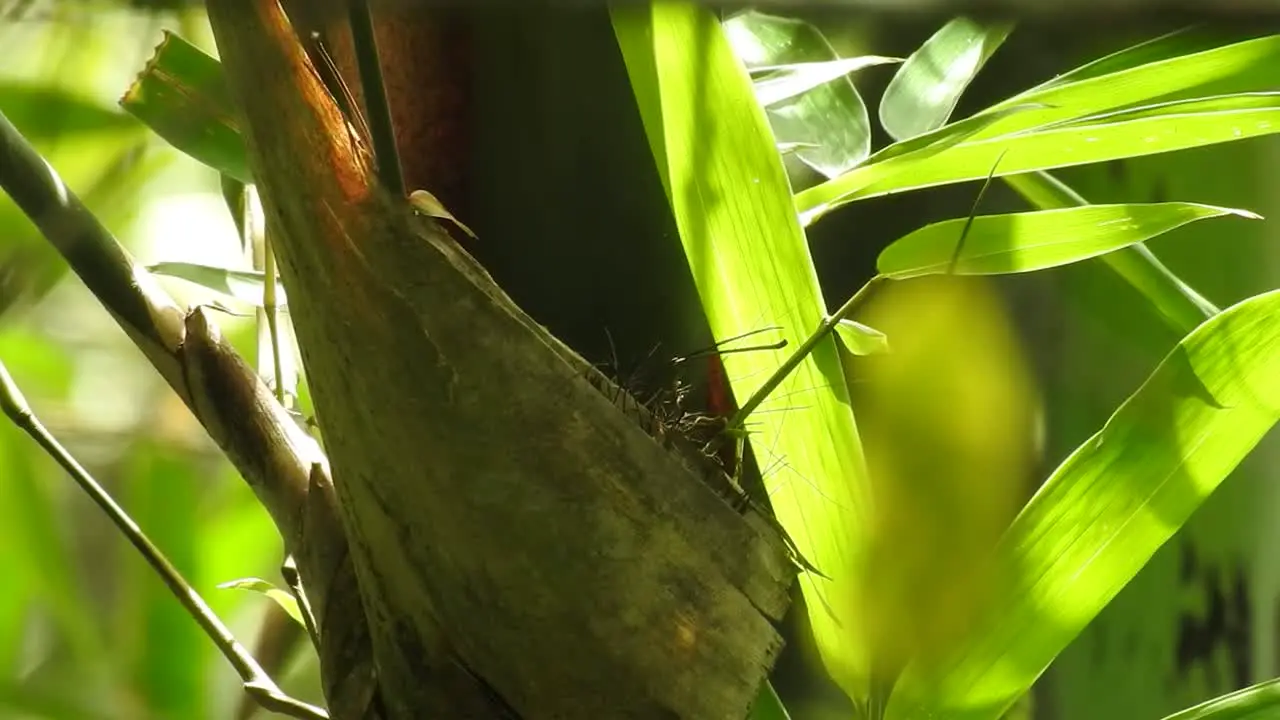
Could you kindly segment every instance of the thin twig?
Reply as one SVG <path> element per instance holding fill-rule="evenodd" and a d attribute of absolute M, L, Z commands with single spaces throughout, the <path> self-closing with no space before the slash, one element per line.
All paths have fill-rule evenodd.
<path fill-rule="evenodd" d="M 196 591 L 127 513 L 88 472 L 48 431 L 35 415 L 5 366 L 0 361 L 0 408 L 18 427 L 29 435 L 56 461 L 69 473 L 79 486 L 103 511 L 139 552 L 241 677 L 245 691 L 267 710 L 306 720 L 326 720 L 330 717 L 324 710 L 286 695 L 265 672 Z"/>

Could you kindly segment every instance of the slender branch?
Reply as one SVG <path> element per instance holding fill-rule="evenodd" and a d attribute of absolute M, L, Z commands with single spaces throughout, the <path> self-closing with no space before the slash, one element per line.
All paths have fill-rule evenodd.
<path fill-rule="evenodd" d="M 234 637 L 231 632 L 196 591 L 127 513 L 88 472 L 48 431 L 35 415 L 5 366 L 0 361 L 0 408 L 18 427 L 29 435 L 56 461 L 68 472 L 80 487 L 103 511 L 139 552 L 241 677 L 245 691 L 267 710 L 306 720 L 326 720 L 330 717 L 324 710 L 286 695 L 263 670 L 255 659 Z"/>
<path fill-rule="evenodd" d="M 381 69 L 376 37 L 374 32 L 370 8 L 367 0 L 348 0 L 351 31 L 366 109 L 369 130 L 379 177 L 387 190 L 397 197 L 405 196 L 405 185 Z"/>

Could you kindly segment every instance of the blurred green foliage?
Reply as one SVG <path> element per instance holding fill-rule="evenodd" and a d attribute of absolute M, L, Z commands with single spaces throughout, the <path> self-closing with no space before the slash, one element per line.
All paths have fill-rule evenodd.
<path fill-rule="evenodd" d="M 44 422 L 111 492 L 249 647 L 271 601 L 259 594 L 215 588 L 220 583 L 253 575 L 278 581 L 281 543 L 266 513 L 189 413 L 85 289 L 68 277 L 62 260 L 7 197 L 0 200 L 0 355 Z M 231 718 L 240 698 L 239 680 L 152 571 L 56 465 L 21 432 L 4 422 L 0 426 L 0 689 L 0 718 L 134 719 Z M 117 101 L 167 28 L 212 51 L 211 39 L 199 7 L 174 14 L 109 5 L 37 3 L 0 25 L 0 107 L 108 227 L 143 262 L 210 262 L 248 266 L 221 198 L 216 174 L 173 150 L 118 108 Z M 221 325 L 245 356 L 253 359 L 256 340 L 251 322 L 225 315 Z M 315 666 L 305 666 L 284 681 L 291 692 L 317 699 Z M 216 297 L 180 280 L 165 280 L 168 289 L 185 302 L 212 302 Z"/>

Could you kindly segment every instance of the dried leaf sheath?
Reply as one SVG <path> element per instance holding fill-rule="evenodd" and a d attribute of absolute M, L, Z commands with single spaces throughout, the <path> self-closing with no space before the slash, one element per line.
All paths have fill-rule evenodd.
<path fill-rule="evenodd" d="M 525 718 L 743 718 L 779 646 L 771 622 L 782 614 L 793 571 L 781 538 L 748 522 L 583 378 L 588 365 L 523 314 L 452 240 L 372 185 L 364 158 L 352 149 L 338 113 L 320 88 L 274 2 L 225 0 L 208 5 L 221 54 L 244 112 L 254 168 L 280 249 L 282 268 L 331 461 L 370 627 L 383 698 L 390 717 L 494 717 L 512 711 Z"/>

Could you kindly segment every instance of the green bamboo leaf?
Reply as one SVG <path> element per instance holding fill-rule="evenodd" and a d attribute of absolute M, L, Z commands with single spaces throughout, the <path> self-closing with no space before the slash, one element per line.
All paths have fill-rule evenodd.
<path fill-rule="evenodd" d="M 771 325 L 796 349 L 822 321 L 826 310 L 805 238 L 792 205 L 789 186 L 766 119 L 753 93 L 748 75 L 733 53 L 712 13 L 691 3 L 657 3 L 650 5 L 619 4 L 610 12 L 647 134 L 711 328 L 717 337 L 730 337 Z M 805 572 L 799 577 L 816 643 L 828 671 L 854 697 L 866 696 L 867 650 L 859 606 L 858 584 L 865 552 L 866 470 L 858 431 L 849 408 L 837 346 L 829 338 L 821 342 L 765 405 L 770 411 L 752 417 L 751 447 L 761 465 L 785 468 L 765 478 L 772 508 L 802 554 L 832 580 Z M 786 350 L 728 354 L 722 358 L 736 398 L 747 399 L 788 357 Z M 804 411 L 788 411 L 799 403 Z"/>
<path fill-rule="evenodd" d="M 889 343 L 886 335 L 878 330 L 849 319 L 841 319 L 835 326 L 836 333 L 843 346 L 853 355 L 863 356 L 889 353 Z"/>
<path fill-rule="evenodd" d="M 1219 38 L 1204 31 L 1204 28 L 1183 28 L 1139 43 L 1085 64 L 1075 69 L 1057 76 L 1028 90 L 1023 95 L 1043 91 L 1050 88 L 1068 85 L 1142 66 L 1216 49 L 1228 44 Z"/>
<path fill-rule="evenodd" d="M 1055 471 L 1013 523 L 997 548 L 1003 583 L 951 653 L 934 665 L 910 664 L 896 683 L 888 709 L 887 720 L 994 720 L 1022 695 L 1056 656 L 1133 577 L 1247 455 L 1280 417 L 1280 290 L 1247 299 L 1208 320 L 1179 343 L 1141 387 L 1116 412 L 1096 435 L 1085 441 Z"/>
<path fill-rule="evenodd" d="M 1257 684 L 1210 700 L 1182 711 L 1167 716 L 1162 720 L 1270 720 L 1280 714 L 1280 678 Z"/>
<path fill-rule="evenodd" d="M 784 156 L 793 153 L 802 148 L 814 148 L 821 147 L 813 143 L 793 142 L 787 142 L 785 143 L 778 143 L 776 147 L 779 153 Z"/>
<path fill-rule="evenodd" d="M 1261 219 L 1249 211 L 1183 202 L 1143 204 L 1088 205 L 1071 208 L 975 217 L 962 241 L 962 232 L 968 218 L 954 219 L 928 225 L 899 239 L 882 251 L 877 261 L 877 268 L 882 275 L 895 279 L 950 272 L 963 275 L 978 275 L 1020 273 L 1056 267 L 1098 256 L 1144 241 L 1197 220 L 1228 215 Z"/>
<path fill-rule="evenodd" d="M 873 56 L 863 56 L 822 62 L 813 62 L 758 66 L 751 69 L 753 75 L 763 73 L 768 75 L 753 82 L 757 100 L 767 107 L 798 96 L 822 85 L 867 67 L 884 64 L 903 62 L 900 58 Z"/>
<path fill-rule="evenodd" d="M 888 134 L 896 140 L 903 140 L 932 131 L 946 124 L 961 95 L 989 58 L 1003 42 L 1014 25 L 1006 22 L 983 24 L 961 17 L 948 22 L 905 61 L 888 85 L 882 97 L 879 109 L 879 119 Z"/>
<path fill-rule="evenodd" d="M 279 589 L 270 583 L 260 578 L 245 578 L 222 583 L 216 586 L 220 589 L 243 589 L 264 595 L 280 606 L 286 613 L 300 625 L 304 625 L 304 621 L 296 598 L 290 593 Z"/>
<path fill-rule="evenodd" d="M 233 116 L 234 106 L 219 62 L 176 35 L 166 32 L 154 55 L 120 101 L 121 107 L 140 120 L 177 149 L 224 174 L 246 183 L 252 182 L 245 145 Z"/>
<path fill-rule="evenodd" d="M 841 72 L 837 77 L 788 99 L 775 99 L 767 104 L 766 115 L 777 141 L 793 147 L 792 155 L 813 170 L 829 178 L 838 176 L 866 160 L 871 149 L 871 125 L 865 102 L 849 78 Z M 746 66 L 754 70 L 799 64 L 811 67 L 837 67 L 841 63 L 860 64 L 862 59 L 841 59 L 822 33 L 812 25 L 801 21 L 750 11 L 736 15 L 724 22 L 723 29 L 733 50 Z"/>
<path fill-rule="evenodd" d="M 1280 63 L 1280 34 L 1198 52 L 1174 56 L 1096 76 L 1097 68 L 1090 70 L 1088 64 L 1079 70 L 1083 80 L 1046 84 L 1015 96 L 983 112 L 995 111 L 1011 105 L 1038 103 L 1046 106 L 1038 112 L 1023 114 L 992 125 L 979 137 L 993 137 L 1128 107 L 1152 104 L 1161 100 L 1182 99 L 1193 96 L 1217 96 L 1262 91 L 1275 87 Z M 1154 57 L 1171 55 L 1172 49 L 1158 46 Z M 1122 66 L 1130 60 L 1122 57 L 1117 64 L 1113 57 L 1112 63 Z"/>
<path fill-rule="evenodd" d="M 227 296 L 259 307 L 263 306 L 263 290 L 266 282 L 264 273 L 257 271 L 232 269 L 185 262 L 163 262 L 147 266 L 147 269 L 154 274 L 180 278 Z M 277 282 L 277 306 L 284 307 L 287 303 L 283 286 Z"/>
<path fill-rule="evenodd" d="M 1007 136 L 980 139 L 991 127 L 981 129 L 964 141 L 929 155 L 925 149 L 892 157 L 892 162 L 868 163 L 837 178 L 797 194 L 796 205 L 801 213 L 825 212 L 844 203 L 891 193 L 983 178 L 1000 158 L 995 175 L 1001 176 L 1174 151 L 1271 134 L 1280 132 L 1280 93 L 1251 93 L 1180 101 L 1110 113 Z M 1041 112 L 1034 107 L 1015 114 Z"/>
<path fill-rule="evenodd" d="M 985 127 L 1005 115 L 1024 111 L 1037 106 L 1016 106 L 994 114 L 979 116 L 945 126 L 935 131 L 893 144 L 876 153 L 866 167 L 875 167 L 875 177 L 883 179 L 908 171 L 929 159 L 964 142 Z M 807 227 L 831 210 L 845 202 L 838 197 L 834 204 L 820 201 L 814 202 L 812 196 L 801 193 L 796 196 L 795 201 L 802 225 Z M 836 187 L 830 181 L 822 186 Z"/>
<path fill-rule="evenodd" d="M 788 62 L 800 62 L 829 60 L 835 57 L 834 51 L 821 33 L 816 27 L 801 20 L 768 14 L 753 10 L 748 10 L 733 15 L 724 21 L 723 27 L 731 47 L 746 67 L 751 68 Z"/>
<path fill-rule="evenodd" d="M 1122 277 L 1150 302 L 1152 306 L 1179 335 L 1187 334 L 1207 318 L 1219 312 L 1218 308 L 1166 267 L 1145 245 L 1139 244 L 1102 256 L 1102 262 Z M 1081 196 L 1049 173 L 1039 172 L 1005 177 L 1005 182 L 1034 206 L 1042 210 L 1084 206 L 1089 203 Z"/>

